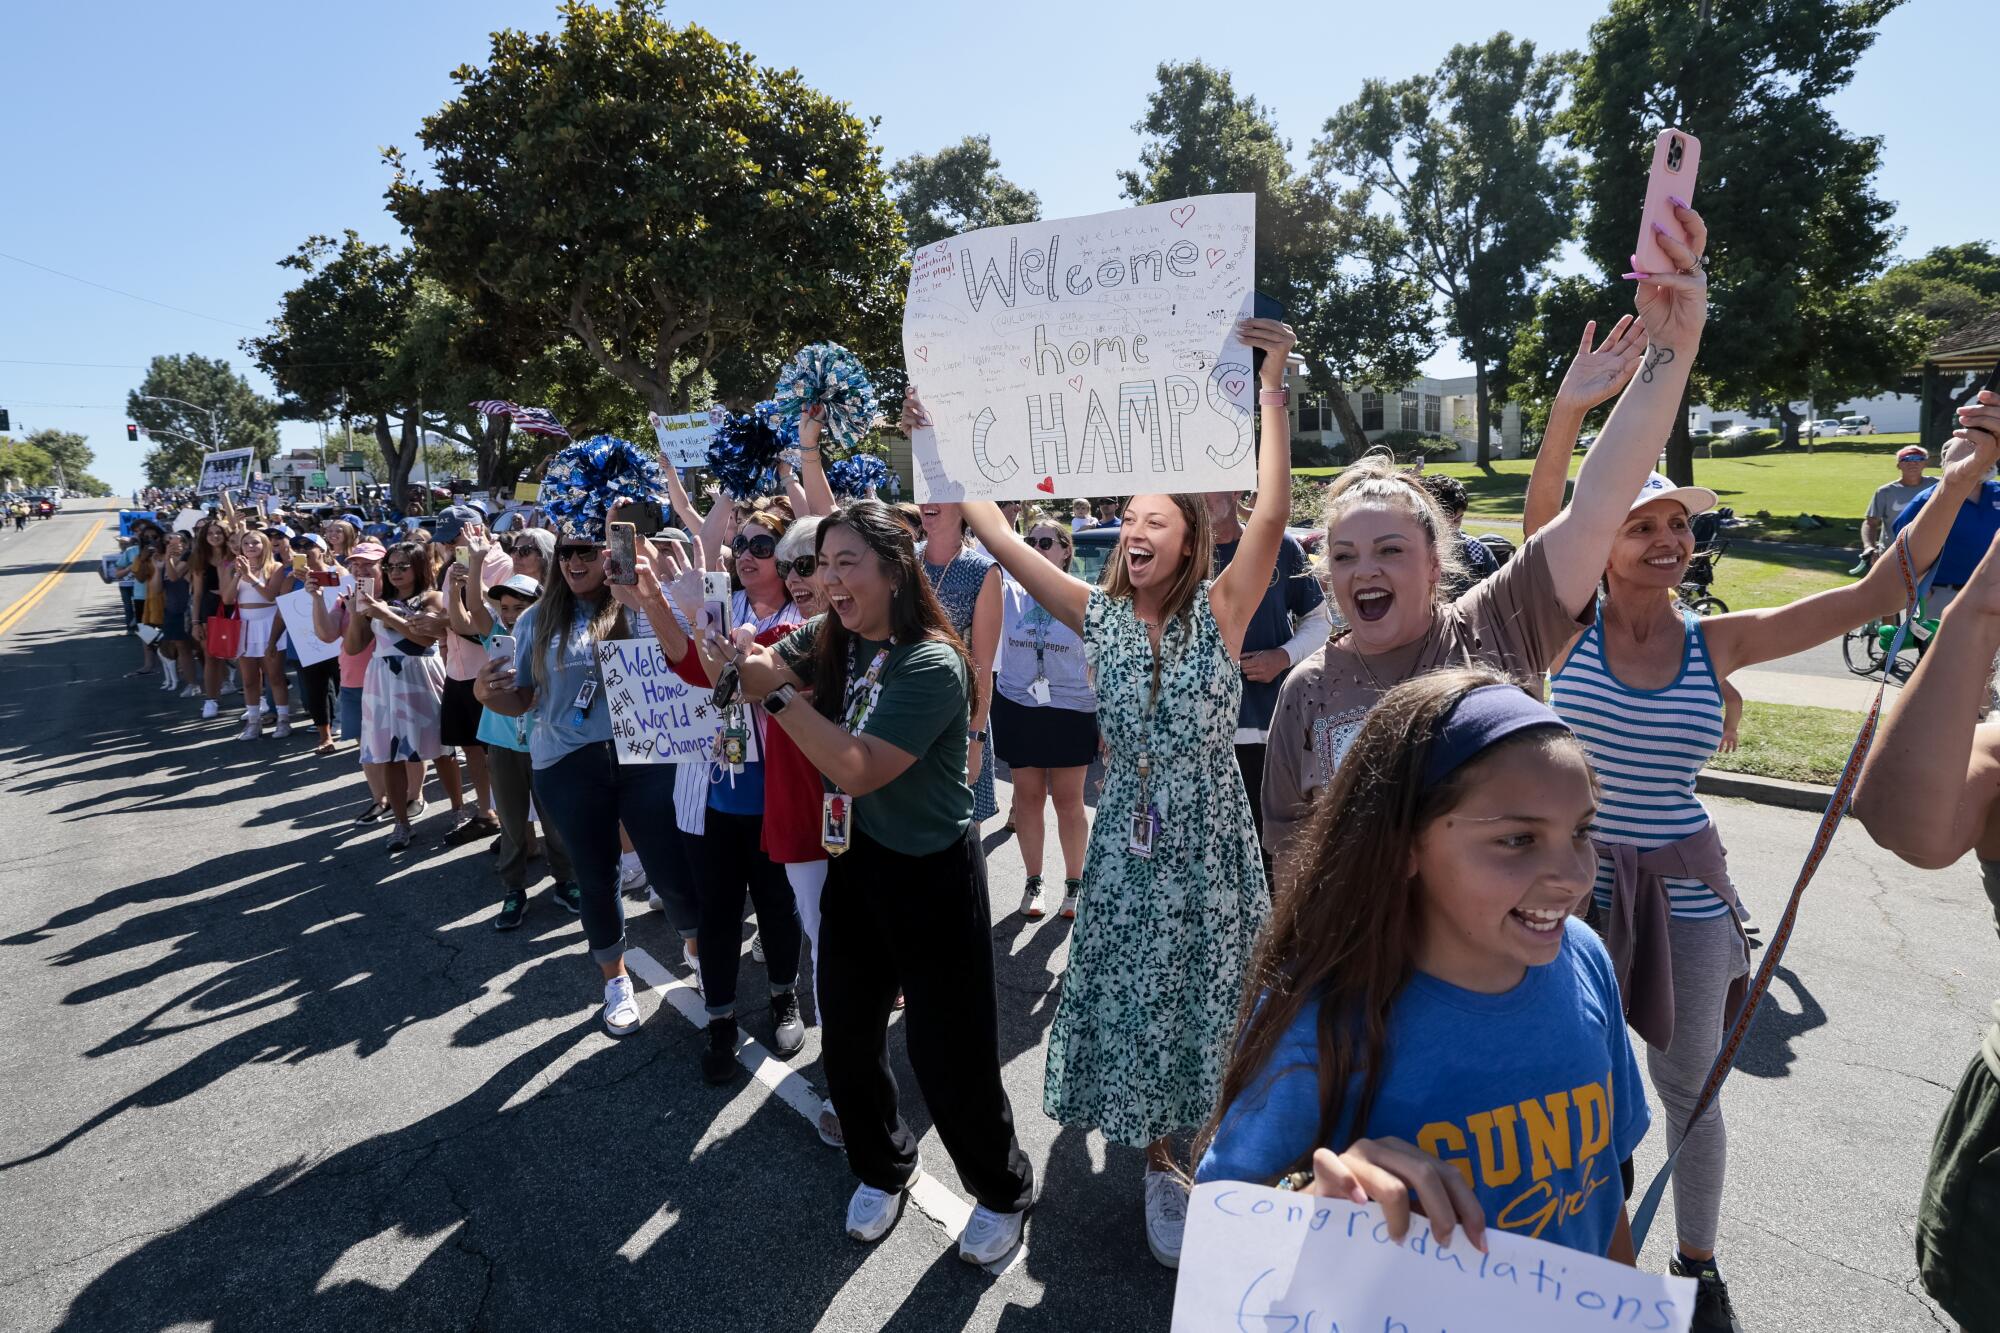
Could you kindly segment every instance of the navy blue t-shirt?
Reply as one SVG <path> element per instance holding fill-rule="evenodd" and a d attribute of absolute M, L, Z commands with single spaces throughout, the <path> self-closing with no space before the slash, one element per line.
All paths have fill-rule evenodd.
<path fill-rule="evenodd" d="M 1343 1150 L 1358 1138 L 1400 1137 L 1458 1170 L 1480 1199 L 1487 1225 L 1599 1255 L 1607 1254 L 1623 1203 L 1619 1169 L 1649 1127 L 1650 1116 L 1609 953 L 1588 926 L 1574 917 L 1565 922 L 1564 944 L 1553 963 L 1527 969 L 1522 982 L 1501 995 L 1472 992 L 1417 971 L 1394 1002 L 1387 1023 L 1384 1077 L 1369 1122 L 1359 1132 L 1344 1122 L 1330 1145 L 1315 1142 L 1322 1107 L 1318 1090 L 1317 1003 L 1307 1002 L 1274 1051 L 1271 1062 L 1230 1106 L 1196 1172 L 1196 1179 L 1269 1182 L 1322 1146 Z M 1357 1073 L 1345 1101 L 1349 1116 L 1363 1084 Z"/>
<path fill-rule="evenodd" d="M 2000 529 L 2000 481 L 1987 480 L 1976 493 L 1964 501 L 1947 537 L 1936 568 L 1934 587 L 1962 587 L 1967 583 Z M 1933 483 L 1911 500 L 1894 522 L 1893 531 L 1899 533 L 1912 522 L 1938 488 Z"/>
<path fill-rule="evenodd" d="M 1282 647 L 1294 634 L 1293 619 L 1306 615 L 1323 604 L 1324 594 L 1300 544 L 1290 536 L 1283 537 L 1270 582 L 1261 601 L 1246 627 L 1241 650 L 1243 654 Z M 1290 668 L 1270 681 L 1261 683 L 1244 678 L 1238 726 L 1268 732 L 1282 686 Z M 1219 577 L 1235 557 L 1239 542 L 1215 544 L 1213 574 Z"/>

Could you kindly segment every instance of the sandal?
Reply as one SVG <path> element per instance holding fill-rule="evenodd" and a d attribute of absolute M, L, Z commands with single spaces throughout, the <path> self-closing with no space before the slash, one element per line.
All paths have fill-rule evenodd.
<path fill-rule="evenodd" d="M 337 751 L 337 744 L 332 741 L 326 741 L 315 747 L 313 754 L 321 757 L 334 755 Z"/>

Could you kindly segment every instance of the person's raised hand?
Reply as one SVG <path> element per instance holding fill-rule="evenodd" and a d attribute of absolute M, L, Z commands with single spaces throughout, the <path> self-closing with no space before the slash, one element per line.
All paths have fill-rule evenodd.
<path fill-rule="evenodd" d="M 671 600 L 691 625 L 696 623 L 705 597 L 705 583 L 701 548 L 698 543 L 685 555 L 677 545 L 666 548 L 662 553 L 661 565 L 666 577 L 666 589 Z"/>
<path fill-rule="evenodd" d="M 1485 1251 L 1485 1218 L 1477 1196 L 1456 1169 L 1398 1138 L 1361 1139 L 1340 1155 L 1322 1147 L 1313 1154 L 1313 1180 L 1304 1193 L 1362 1203 L 1372 1200 L 1382 1208 L 1390 1237 L 1399 1245 L 1408 1233 L 1414 1193 L 1417 1209 L 1428 1221 L 1438 1245 L 1448 1244 L 1455 1229 L 1462 1227 L 1467 1240 L 1475 1250 Z"/>
<path fill-rule="evenodd" d="M 1620 393 L 1639 368 L 1646 346 L 1646 327 L 1643 320 L 1628 315 L 1621 318 L 1593 350 L 1592 343 L 1597 328 L 1595 321 L 1586 322 L 1577 352 L 1567 369 L 1556 395 L 1555 406 L 1583 414 Z"/>
<path fill-rule="evenodd" d="M 514 661 L 512 656 L 501 655 L 490 657 L 479 669 L 475 679 L 480 693 L 486 693 L 512 690 L 517 686 Z"/>
<path fill-rule="evenodd" d="M 806 408 L 801 415 L 799 426 L 799 447 L 803 453 L 817 452 L 823 430 L 824 407 L 818 403 Z"/>
<path fill-rule="evenodd" d="M 1941 486 L 1955 490 L 1968 490 L 1982 480 L 2000 458 L 2000 395 L 1989 391 L 1980 394 L 1976 400 L 1958 409 L 1959 426 L 1943 449 Z"/>
<path fill-rule="evenodd" d="M 898 430 L 907 437 L 913 435 L 915 431 L 931 425 L 931 419 L 921 400 L 915 384 L 909 384 L 905 390 L 902 412 L 898 422 Z"/>
<path fill-rule="evenodd" d="M 1295 331 L 1281 320 L 1251 318 L 1238 321 L 1236 335 L 1250 347 L 1266 354 L 1260 373 L 1263 387 L 1274 389 L 1283 387 L 1286 361 L 1297 340 Z"/>
<path fill-rule="evenodd" d="M 641 540 L 634 543 L 634 582 L 630 584 L 608 584 L 612 597 L 627 608 L 637 609 L 649 602 L 659 599 L 662 591 L 655 549 L 650 541 Z"/>
<path fill-rule="evenodd" d="M 1638 283 L 1635 305 L 1654 349 L 1641 376 L 1668 362 L 1658 359 L 1661 352 L 1670 352 L 1681 358 L 1691 358 L 1693 347 L 1707 317 L 1707 276 L 1702 260 L 1708 241 L 1707 227 L 1698 213 L 1675 200 L 1674 215 L 1685 234 L 1685 240 L 1667 228 L 1654 223 L 1658 244 L 1674 265 L 1674 271 L 1665 274 L 1641 272 L 1633 255 L 1633 270 L 1623 276 Z"/>

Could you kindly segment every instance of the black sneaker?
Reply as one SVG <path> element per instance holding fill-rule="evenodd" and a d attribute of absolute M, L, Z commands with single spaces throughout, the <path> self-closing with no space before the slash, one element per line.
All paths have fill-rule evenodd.
<path fill-rule="evenodd" d="M 1734 1313 L 1727 1286 L 1714 1260 L 1694 1261 L 1676 1253 L 1670 1262 L 1670 1275 L 1693 1278 L 1698 1282 L 1690 1333 L 1742 1333 L 1742 1327 Z"/>
<path fill-rule="evenodd" d="M 804 1045 L 805 1031 L 796 990 L 773 995 L 769 1003 L 774 1025 L 774 1050 L 780 1059 L 788 1059 L 799 1052 Z"/>
<path fill-rule="evenodd" d="M 722 1086 L 732 1081 L 739 1067 L 735 1054 L 739 1026 L 733 1017 L 712 1018 L 707 1025 L 707 1047 L 701 1057 L 701 1069 L 705 1081 L 711 1085 Z"/>
<path fill-rule="evenodd" d="M 551 892 L 551 896 L 558 905 L 573 914 L 581 914 L 581 897 L 580 886 L 573 882 L 561 882 Z"/>
<path fill-rule="evenodd" d="M 500 911 L 494 923 L 494 928 L 498 931 L 510 931 L 518 928 L 521 924 L 527 909 L 527 899 L 525 893 L 517 891 L 509 894 L 504 900 Z"/>

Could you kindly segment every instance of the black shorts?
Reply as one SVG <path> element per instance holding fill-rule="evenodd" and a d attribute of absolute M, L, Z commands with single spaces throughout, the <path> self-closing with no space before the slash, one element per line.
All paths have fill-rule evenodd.
<path fill-rule="evenodd" d="M 990 712 L 991 752 L 1011 768 L 1054 769 L 1089 766 L 1097 752 L 1098 734 L 1096 713 L 1048 706 L 1023 706 L 995 691 Z"/>
<path fill-rule="evenodd" d="M 473 681 L 446 678 L 440 708 L 440 733 L 443 743 L 447 746 L 484 749 L 484 745 L 476 736 L 484 708 L 477 700 Z"/>

